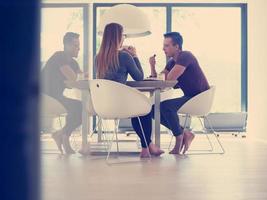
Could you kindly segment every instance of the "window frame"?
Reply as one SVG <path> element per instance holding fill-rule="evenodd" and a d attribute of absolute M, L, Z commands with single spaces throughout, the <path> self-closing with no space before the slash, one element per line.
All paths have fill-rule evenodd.
<path fill-rule="evenodd" d="M 247 54 L 248 56 L 247 43 L 247 3 L 132 3 L 130 4 L 139 7 L 166 7 L 166 32 L 172 31 L 172 8 L 183 7 L 199 7 L 222 8 L 231 8 L 235 7 L 240 8 L 241 12 L 241 50 L 241 88 L 241 108 L 240 108 L 242 112 L 247 112 L 248 106 L 248 95 L 247 97 L 248 91 L 248 61 Z M 115 6 L 121 3 L 93 3 L 93 55 L 95 58 L 96 52 L 96 41 L 97 35 L 96 31 L 97 25 L 97 8 L 102 7 L 108 7 Z M 93 76 L 95 79 L 95 69 L 93 69 Z"/>
<path fill-rule="evenodd" d="M 86 36 L 87 35 L 89 36 L 89 24 L 88 20 L 89 10 L 89 5 L 85 3 L 44 3 L 42 4 L 41 5 L 41 9 L 44 8 L 82 8 L 83 10 L 83 32 L 84 38 L 83 45 L 83 69 L 81 69 L 85 72 L 89 71 L 88 70 L 89 62 L 89 37 L 84 37 Z"/>

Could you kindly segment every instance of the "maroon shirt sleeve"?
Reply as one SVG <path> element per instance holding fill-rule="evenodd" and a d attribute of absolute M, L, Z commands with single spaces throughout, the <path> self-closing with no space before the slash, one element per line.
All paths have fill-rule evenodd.
<path fill-rule="evenodd" d="M 191 53 L 189 52 L 181 52 L 179 56 L 178 54 L 178 56 L 175 63 L 176 64 L 183 66 L 186 68 L 187 67 L 192 63 L 193 57 Z"/>

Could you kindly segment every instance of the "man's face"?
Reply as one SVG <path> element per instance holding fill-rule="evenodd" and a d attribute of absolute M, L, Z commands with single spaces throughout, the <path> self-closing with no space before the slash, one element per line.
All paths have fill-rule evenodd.
<path fill-rule="evenodd" d="M 164 38 L 163 49 L 163 50 L 167 57 L 173 57 L 177 51 L 178 49 L 179 51 L 179 47 L 178 45 L 174 45 L 171 38 Z"/>
<path fill-rule="evenodd" d="M 77 58 L 78 56 L 78 55 L 80 48 L 80 42 L 78 38 L 74 38 L 76 39 L 73 39 L 72 43 L 66 45 L 66 49 L 70 54 L 71 56 Z"/>

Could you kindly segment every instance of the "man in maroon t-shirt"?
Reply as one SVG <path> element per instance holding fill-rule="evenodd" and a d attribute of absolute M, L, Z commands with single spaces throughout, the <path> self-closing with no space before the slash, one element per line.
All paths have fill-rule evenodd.
<path fill-rule="evenodd" d="M 187 151 L 191 143 L 194 138 L 194 134 L 189 131 L 183 131 L 183 129 L 179 123 L 179 119 L 177 115 L 177 112 L 182 105 L 191 98 L 200 93 L 208 89 L 209 89 L 209 84 L 195 56 L 191 52 L 182 50 L 183 39 L 181 35 L 177 32 L 171 32 L 164 35 L 164 45 L 163 49 L 167 57 L 170 58 L 164 70 L 161 72 L 165 74 L 165 80 L 177 80 L 178 82 L 174 88 L 179 88 L 183 91 L 184 95 L 183 97 L 167 100 L 162 102 L 160 107 L 161 111 L 161 123 L 171 130 L 176 138 L 176 143 L 173 149 L 170 153 L 173 154 L 179 154 L 183 148 L 183 154 Z M 151 73 L 152 77 L 157 75 L 155 68 L 156 61 L 155 60 L 155 56 L 150 58 Z M 184 137 L 182 136 L 184 132 Z"/>
<path fill-rule="evenodd" d="M 191 52 L 182 50 L 183 39 L 181 35 L 177 32 L 172 32 L 164 34 L 164 45 L 163 49 L 167 57 L 170 58 L 165 68 L 161 73 L 165 73 L 165 80 L 178 80 L 178 83 L 175 85 L 174 90 L 179 88 L 183 91 L 184 95 L 183 97 L 171 99 L 161 102 L 160 106 L 161 116 L 161 124 L 165 126 L 171 130 L 176 139 L 175 145 L 172 151 L 169 152 L 172 154 L 180 154 L 183 148 L 183 154 L 188 150 L 191 143 L 194 138 L 194 134 L 187 130 L 184 131 L 183 127 L 180 126 L 179 120 L 177 112 L 181 107 L 185 103 L 190 99 L 196 95 L 204 91 L 209 89 L 209 84 L 196 58 Z M 149 114 L 140 117 L 145 135 L 151 134 L 152 118 L 154 115 L 154 105 L 152 110 Z M 151 77 L 157 77 L 155 55 L 149 58 L 151 69 Z M 151 146 L 149 150 L 154 150 L 150 152 L 158 152 L 154 155 L 158 156 L 165 152 L 153 146 Z M 132 125 L 136 132 L 142 132 L 140 127 L 137 123 Z M 141 157 L 148 157 L 147 152 L 141 152 Z"/>

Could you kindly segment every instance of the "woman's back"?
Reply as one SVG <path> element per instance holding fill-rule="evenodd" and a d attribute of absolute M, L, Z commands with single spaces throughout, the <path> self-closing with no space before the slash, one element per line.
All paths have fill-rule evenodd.
<path fill-rule="evenodd" d="M 105 74 L 104 79 L 112 80 L 118 82 L 125 84 L 127 80 L 128 74 L 130 74 L 133 79 L 137 81 L 143 80 L 144 76 L 144 74 L 140 63 L 138 58 L 137 57 L 133 57 L 128 53 L 124 51 L 119 51 L 119 66 L 118 66 L 115 71 L 113 68 L 109 67 Z"/>

